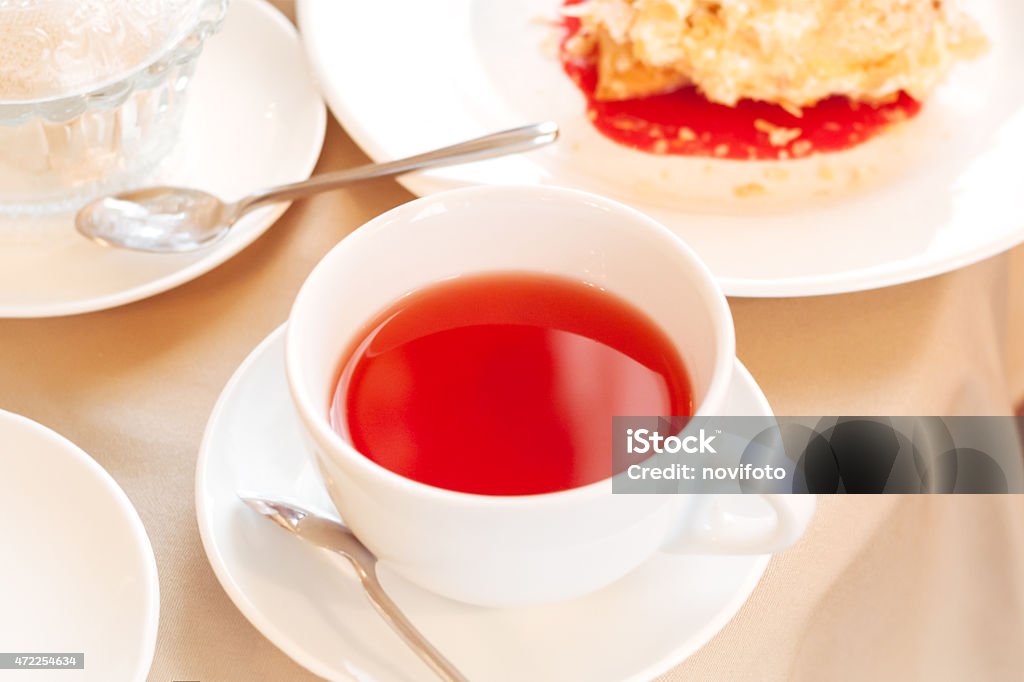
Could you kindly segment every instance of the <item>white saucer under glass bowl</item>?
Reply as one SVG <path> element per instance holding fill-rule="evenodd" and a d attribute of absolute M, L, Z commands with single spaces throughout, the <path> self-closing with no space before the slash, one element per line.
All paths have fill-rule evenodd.
<path fill-rule="evenodd" d="M 260 632 L 299 664 L 325 679 L 352 682 L 431 681 L 433 675 L 384 623 L 370 605 L 346 562 L 287 534 L 251 512 L 238 500 L 238 490 L 294 500 L 324 515 L 337 518 L 305 447 L 298 418 L 291 405 L 284 370 L 284 328 L 273 333 L 243 362 L 222 393 L 206 429 L 196 471 L 197 519 L 204 547 L 218 579 L 235 604 Z M 769 556 L 709 556 L 660 554 L 623 579 L 589 596 L 561 603 L 527 608 L 487 609 L 444 599 L 413 585 L 381 566 L 382 582 L 397 604 L 437 647 L 471 679 L 499 682 L 586 680 L 590 682 L 647 681 L 678 664 L 717 634 L 750 596 L 767 566 Z M 767 400 L 749 373 L 738 362 L 727 412 L 738 415 L 772 415 Z"/>
<path fill-rule="evenodd" d="M 0 516 L 0 534 L 4 548 L 0 555 L 0 642 L 5 653 L 73 655 L 78 670 L 4 670 L 3 680 L 75 680 L 85 682 L 144 682 L 152 662 L 158 629 L 159 589 L 154 554 L 142 522 L 125 493 L 101 466 L 74 444 L 40 424 L 10 412 L 0 411 L 0 494 L 5 510 Z"/>
<path fill-rule="evenodd" d="M 232 0 L 221 30 L 207 42 L 190 86 L 180 136 L 173 151 L 143 183 L 193 186 L 230 200 L 259 188 L 305 179 L 312 173 L 322 146 L 327 121 L 323 102 L 315 88 L 294 26 L 265 0 Z M 72 213 L 37 216 L 0 217 L 0 317 L 45 317 L 90 312 L 136 301 L 185 283 L 223 263 L 258 238 L 288 207 L 282 204 L 261 209 L 240 220 L 227 238 L 206 249 L 188 254 L 150 254 L 103 248 L 75 232 Z"/>

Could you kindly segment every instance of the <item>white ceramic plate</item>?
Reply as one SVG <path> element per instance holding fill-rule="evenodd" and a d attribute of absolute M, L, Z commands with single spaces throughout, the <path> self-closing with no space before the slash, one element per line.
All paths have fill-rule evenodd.
<path fill-rule="evenodd" d="M 3 550 L 0 554 L 0 642 L 5 653 L 84 653 L 84 670 L 4 671 L 3 680 L 145 681 L 153 658 L 158 625 L 159 593 L 155 557 L 140 518 L 124 492 L 99 464 L 68 440 L 32 420 L 0 410 L 0 497 L 4 505 L 0 526 Z"/>
<path fill-rule="evenodd" d="M 261 187 L 307 178 L 314 168 L 322 146 L 326 122 L 324 105 L 311 80 L 295 29 L 290 22 L 264 0 L 234 0 L 221 33 L 211 39 L 199 61 L 179 144 L 152 180 L 158 183 L 191 185 L 230 199 Z M 83 313 L 117 306 L 157 294 L 196 278 L 235 255 L 262 234 L 287 208 L 280 204 L 244 217 L 225 240 L 205 250 L 188 254 L 147 254 L 101 248 L 76 234 L 71 214 L 40 219 L 0 220 L 0 317 L 40 317 Z"/>
<path fill-rule="evenodd" d="M 583 99 L 554 58 L 557 39 L 548 20 L 556 16 L 561 0 L 433 0 L 379 0 L 371 3 L 299 0 L 299 20 L 310 59 L 330 108 L 354 139 L 376 160 L 395 158 L 508 126 L 551 118 L 560 124 L 564 135 L 558 146 L 528 155 L 436 170 L 401 179 L 410 190 L 421 195 L 459 186 L 493 183 L 552 183 L 585 189 L 629 203 L 677 231 L 705 259 L 729 296 L 804 296 L 863 290 L 924 278 L 978 261 L 1024 240 L 1024 202 L 1020 202 L 1020 164 L 1024 151 L 1024 48 L 1024 4 L 1013 0 L 974 0 L 969 9 L 982 23 L 995 48 L 981 61 L 960 66 L 916 120 L 852 152 L 787 163 L 755 163 L 654 156 L 623 148 L 599 136 L 585 119 Z M 738 198 L 735 189 L 755 181 L 767 190 L 761 197 Z"/>
<path fill-rule="evenodd" d="M 299 664 L 327 679 L 366 682 L 433 680 L 431 674 L 380 619 L 365 598 L 345 561 L 295 539 L 251 512 L 236 497 L 239 490 L 300 501 L 325 515 L 337 518 L 304 446 L 298 418 L 290 404 L 284 371 L 284 336 L 279 328 L 247 358 L 224 389 L 207 427 L 197 465 L 196 490 L 198 526 L 209 561 L 229 597 L 258 630 Z M 648 680 L 678 664 L 714 636 L 749 597 L 768 564 L 768 556 L 715 557 L 660 554 L 624 579 L 590 596 L 554 605 L 514 609 L 484 609 L 447 600 L 418 588 L 382 567 L 382 580 L 390 595 L 430 639 L 471 679 L 498 682 L 586 680 L 590 682 Z M 771 415 L 767 401 L 749 373 L 738 363 L 728 413 L 740 415 Z"/>

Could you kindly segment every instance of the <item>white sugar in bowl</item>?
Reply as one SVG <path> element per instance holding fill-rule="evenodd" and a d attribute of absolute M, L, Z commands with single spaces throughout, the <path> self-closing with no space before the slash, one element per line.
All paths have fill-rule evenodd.
<path fill-rule="evenodd" d="M 0 0 L 0 215 L 35 214 L 71 210 L 100 193 L 113 191 L 138 181 L 165 157 L 177 139 L 188 87 L 205 40 L 220 27 L 229 0 Z"/>

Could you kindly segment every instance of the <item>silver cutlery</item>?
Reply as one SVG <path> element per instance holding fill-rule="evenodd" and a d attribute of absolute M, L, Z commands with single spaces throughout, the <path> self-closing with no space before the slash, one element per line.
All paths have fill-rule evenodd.
<path fill-rule="evenodd" d="M 351 562 L 371 603 L 386 622 L 434 672 L 439 678 L 448 682 L 469 682 L 466 678 L 417 630 L 382 588 L 376 573 L 377 558 L 350 530 L 340 523 L 321 517 L 289 503 L 257 497 L 238 495 L 249 507 L 305 541 L 343 556 Z"/>
<path fill-rule="evenodd" d="M 499 132 L 407 158 L 327 173 L 299 182 L 255 192 L 234 202 L 226 202 L 206 192 L 190 188 L 161 186 L 128 191 L 95 200 L 84 206 L 76 215 L 75 226 L 81 234 L 103 245 L 149 252 L 186 252 L 205 247 L 225 237 L 233 225 L 246 213 L 270 204 L 302 198 L 368 179 L 397 175 L 412 171 L 486 159 L 533 150 L 550 144 L 558 138 L 558 126 L 553 122 L 543 122 Z"/>

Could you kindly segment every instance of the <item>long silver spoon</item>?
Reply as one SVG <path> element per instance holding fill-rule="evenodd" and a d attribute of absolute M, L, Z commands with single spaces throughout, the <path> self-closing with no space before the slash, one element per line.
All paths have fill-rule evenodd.
<path fill-rule="evenodd" d="M 340 523 L 320 517 L 306 510 L 284 502 L 239 494 L 239 496 L 249 507 L 288 531 L 317 546 L 339 554 L 350 561 L 358 576 L 371 603 L 386 622 L 432 670 L 444 682 L 469 682 L 466 678 L 419 632 L 386 593 L 380 583 L 376 573 L 377 558 L 350 530 Z"/>
<path fill-rule="evenodd" d="M 208 193 L 195 189 L 162 186 L 128 191 L 95 200 L 82 208 L 76 216 L 76 227 L 81 234 L 103 245 L 150 252 L 184 252 L 199 249 L 222 239 L 239 219 L 248 212 L 265 205 L 302 198 L 363 180 L 400 174 L 415 170 L 456 164 L 533 150 L 554 142 L 558 136 L 558 126 L 553 122 L 542 122 L 496 133 L 414 156 L 384 163 L 370 164 L 317 176 L 308 180 L 256 192 L 234 202 L 227 203 Z"/>

